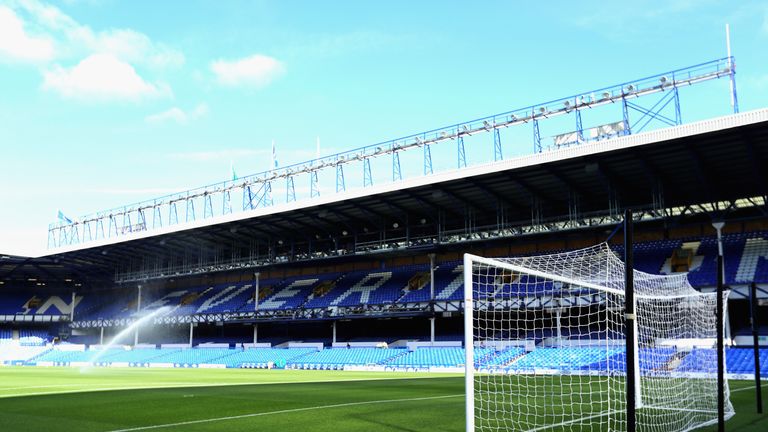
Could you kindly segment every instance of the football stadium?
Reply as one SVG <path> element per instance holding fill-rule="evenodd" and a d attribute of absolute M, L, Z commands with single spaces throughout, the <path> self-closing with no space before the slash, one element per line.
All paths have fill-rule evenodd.
<path fill-rule="evenodd" d="M 636 78 L 629 70 L 624 81 L 506 111 L 324 155 L 281 166 L 273 158 L 272 169 L 211 184 L 70 218 L 62 213 L 48 228 L 46 252 L 38 256 L 0 255 L 0 424 L 5 431 L 281 430 L 286 431 L 609 431 L 768 430 L 761 399 L 768 369 L 768 108 L 740 111 L 736 83 L 736 61 L 729 56 Z M 720 106 L 718 114 L 685 117 L 685 100 Z M 509 151 L 511 143 L 526 142 L 524 152 Z"/>

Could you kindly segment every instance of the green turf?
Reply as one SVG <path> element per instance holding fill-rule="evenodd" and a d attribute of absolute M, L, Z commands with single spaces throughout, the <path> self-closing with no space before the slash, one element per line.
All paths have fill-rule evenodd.
<path fill-rule="evenodd" d="M 92 369 L 85 371 L 73 368 L 0 368 L 0 431 L 110 431 L 135 428 L 152 427 L 144 430 L 175 431 L 372 431 L 464 431 L 464 382 L 461 376 L 322 371 L 149 369 Z M 768 416 L 754 415 L 754 391 L 733 391 L 732 399 L 738 414 L 727 423 L 727 430 L 753 432 L 768 430 Z M 751 386 L 749 382 L 733 381 L 730 388 L 737 390 Z M 157 428 L 169 424 L 177 425 Z"/>

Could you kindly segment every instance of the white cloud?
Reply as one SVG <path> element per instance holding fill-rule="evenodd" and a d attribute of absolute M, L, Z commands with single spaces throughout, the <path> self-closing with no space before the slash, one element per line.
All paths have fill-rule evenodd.
<path fill-rule="evenodd" d="M 763 12 L 763 16 L 762 31 L 764 34 L 768 34 L 768 7 L 766 7 Z"/>
<path fill-rule="evenodd" d="M 42 89 L 56 92 L 67 98 L 90 101 L 128 100 L 135 101 L 171 95 L 170 86 L 147 80 L 142 77 L 146 73 L 164 68 L 181 66 L 185 61 L 183 53 L 164 44 L 152 41 L 149 36 L 131 29 L 118 29 L 110 28 L 96 32 L 88 26 L 79 23 L 56 7 L 38 0 L 8 0 L 5 5 L 0 5 L 0 60 L 24 61 L 38 63 L 43 77 Z"/>
<path fill-rule="evenodd" d="M 16 3 L 18 10 L 23 11 L 28 17 L 30 22 L 47 31 L 50 37 L 57 39 L 58 45 L 55 54 L 57 58 L 66 58 L 101 53 L 110 54 L 126 62 L 158 68 L 178 66 L 184 63 L 184 55 L 180 52 L 171 48 L 164 44 L 154 42 L 145 34 L 129 29 L 109 29 L 97 32 L 85 25 L 79 23 L 56 7 L 34 0 L 21 0 Z"/>
<path fill-rule="evenodd" d="M 163 123 L 171 121 L 181 124 L 186 124 L 188 120 L 188 116 L 184 111 L 177 107 L 173 107 L 165 111 L 147 116 L 145 119 L 146 122 L 156 124 Z"/>
<path fill-rule="evenodd" d="M 192 112 L 192 116 L 193 118 L 197 118 L 205 116 L 210 112 L 210 109 L 207 104 L 203 103 L 201 103 L 196 106 Z"/>
<path fill-rule="evenodd" d="M 285 67 L 281 62 L 274 58 L 257 54 L 245 58 L 234 60 L 220 60 L 214 61 L 211 65 L 211 69 L 214 73 L 219 83 L 226 86 L 244 86 L 256 88 L 260 88 L 269 84 L 275 79 L 285 72 Z"/>
<path fill-rule="evenodd" d="M 135 101 L 169 95 L 171 90 L 166 86 L 146 82 L 131 65 L 110 54 L 94 54 L 89 56 L 72 68 L 65 68 L 57 65 L 44 73 L 43 89 L 54 91 L 67 98 L 90 101 L 122 100 Z"/>
<path fill-rule="evenodd" d="M 407 43 L 412 44 L 416 42 L 413 37 L 403 34 L 395 35 L 377 31 L 356 31 L 351 33 L 331 34 L 313 34 L 308 43 L 291 47 L 287 50 L 291 55 L 298 56 L 315 56 L 326 57 L 340 55 L 347 55 L 351 53 L 368 52 L 390 45 Z M 426 36 L 420 35 L 418 40 L 423 41 Z"/>
<path fill-rule="evenodd" d="M 206 103 L 201 103 L 189 112 L 187 112 L 177 107 L 173 107 L 165 111 L 148 116 L 144 120 L 149 123 L 156 124 L 170 122 L 175 122 L 179 124 L 186 124 L 192 121 L 205 116 L 210 112 L 209 108 Z"/>
<path fill-rule="evenodd" d="M 14 11 L 4 6 L 0 6 L 0 58 L 16 61 L 31 62 L 43 62 L 51 60 L 54 56 L 54 44 L 50 39 L 44 36 L 35 36 L 28 34 L 25 30 L 24 22 L 18 17 Z"/>
<path fill-rule="evenodd" d="M 183 54 L 164 45 L 155 43 L 146 35 L 129 29 L 107 30 L 94 35 L 91 31 L 84 31 L 80 37 L 87 47 L 95 52 L 112 54 L 125 61 L 138 64 L 143 64 L 151 67 L 160 68 L 183 65 L 184 61 Z"/>

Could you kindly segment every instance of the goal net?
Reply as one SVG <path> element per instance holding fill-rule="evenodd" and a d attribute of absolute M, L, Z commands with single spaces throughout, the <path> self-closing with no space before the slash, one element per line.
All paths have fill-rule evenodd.
<path fill-rule="evenodd" d="M 717 422 L 716 293 L 702 293 L 690 287 L 685 274 L 655 275 L 634 271 L 636 324 L 634 346 L 635 368 L 627 372 L 625 328 L 625 265 L 605 243 L 585 249 L 550 255 L 515 258 L 490 259 L 468 255 L 464 258 L 465 298 L 467 413 L 467 431 L 626 431 L 626 373 L 634 374 L 635 383 L 636 430 L 665 432 L 689 430 Z M 733 415 L 726 382 L 726 419 Z"/>

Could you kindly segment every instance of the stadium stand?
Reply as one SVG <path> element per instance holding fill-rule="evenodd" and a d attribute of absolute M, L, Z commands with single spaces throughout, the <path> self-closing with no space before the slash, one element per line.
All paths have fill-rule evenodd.
<path fill-rule="evenodd" d="M 445 347 L 447 348 L 429 348 L 423 347 L 393 358 L 386 362 L 387 365 L 403 367 L 428 367 L 432 366 L 445 367 L 457 367 L 465 364 L 465 350 L 461 348 Z M 492 350 L 480 348 L 476 351 L 479 359 L 485 356 Z"/>
<path fill-rule="evenodd" d="M 621 352 L 622 348 L 614 348 L 608 349 L 604 347 L 564 347 L 562 348 L 539 348 L 524 356 L 510 365 L 509 367 L 518 370 L 541 369 L 571 370 L 592 369 L 607 357 Z"/>
<path fill-rule="evenodd" d="M 49 347 L 50 329 L 33 328 L 0 328 L 0 360 L 5 363 L 24 362 L 63 365 L 90 361 L 98 354 L 98 363 L 140 365 L 159 363 L 188 367 L 211 363 L 233 368 L 263 368 L 274 366 L 303 369 L 338 369 L 348 366 L 369 366 L 397 368 L 464 367 L 464 349 L 459 347 L 377 348 L 254 348 L 237 347 L 249 338 L 246 330 L 238 336 L 203 332 L 196 342 L 215 342 L 228 344 L 229 348 L 117 348 L 101 354 L 97 349 L 74 351 Z M 418 304 L 430 301 L 429 265 L 408 265 L 383 269 L 327 273 L 260 280 L 259 311 L 288 311 L 353 307 L 368 305 Z M 513 336 L 540 345 L 529 352 L 516 346 L 504 349 L 478 348 L 475 353 L 476 367 L 526 371 L 537 369 L 570 370 L 602 370 L 610 362 L 625 363 L 624 347 L 612 348 L 589 346 L 558 348 L 547 347 L 545 341 L 558 336 L 553 328 L 530 333 L 522 329 Z M 717 239 L 710 237 L 639 242 L 635 253 L 637 269 L 654 273 L 687 271 L 692 285 L 699 287 L 713 286 L 716 275 Z M 168 306 L 166 315 L 173 316 L 249 311 L 254 309 L 255 286 L 253 280 L 193 287 L 146 291 L 142 303 L 147 310 Z M 726 255 L 738 258 L 726 260 L 726 278 L 729 284 L 768 283 L 768 232 L 758 231 L 724 235 Z M 76 319 L 122 319 L 134 316 L 137 303 L 134 290 L 117 290 L 101 298 L 84 293 L 76 310 Z M 700 372 L 701 359 L 715 354 L 713 350 L 697 348 L 686 352 L 670 348 L 640 348 L 639 360 L 644 370 L 687 372 Z M 7 291 L 0 294 L 0 313 L 15 315 L 35 315 L 43 306 L 46 314 L 61 312 L 53 299 L 68 297 Z M 460 262 L 448 261 L 435 266 L 435 301 L 460 300 L 463 295 L 463 269 Z M 497 280 L 483 296 L 503 300 L 524 287 L 533 295 L 558 291 L 557 284 L 533 284 L 513 277 L 499 284 Z M 727 348 L 727 364 L 729 373 L 748 374 L 755 372 L 752 349 Z M 568 327 L 562 329 L 561 338 L 574 340 L 622 339 L 622 334 L 595 328 Z M 180 334 L 159 332 L 142 336 L 150 343 L 186 342 L 184 326 Z M 71 342 L 94 344 L 99 338 L 91 334 L 71 336 Z M 462 334 L 448 328 L 437 340 L 461 341 Z M 400 329 L 396 336 L 398 340 L 418 340 L 424 336 Z M 292 340 L 288 335 L 272 334 L 261 340 L 278 344 Z M 763 374 L 768 375 L 768 348 L 760 349 Z M 329 339 L 313 334 L 301 338 L 305 342 L 330 343 Z M 351 333 L 346 341 L 371 341 L 364 333 Z M 381 339 L 391 343 L 395 341 L 395 334 Z M 612 248 L 619 254 L 623 253 L 621 246 Z M 749 334 L 749 328 L 736 334 Z"/>
<path fill-rule="evenodd" d="M 34 363 L 49 362 L 59 365 L 65 365 L 76 362 L 89 362 L 99 353 L 100 349 L 93 349 L 82 351 L 75 351 L 55 349 L 43 353 L 38 357 L 34 358 Z M 122 348 L 114 348 L 109 350 L 105 353 L 101 354 L 100 359 L 107 359 L 111 356 L 124 351 Z"/>
<path fill-rule="evenodd" d="M 755 371 L 754 356 L 753 348 L 732 348 L 726 350 L 726 369 L 728 373 L 745 374 L 754 374 Z M 768 376 L 768 348 L 761 348 L 759 351 L 760 366 L 761 376 Z"/>
<path fill-rule="evenodd" d="M 341 369 L 347 366 L 377 366 L 404 369 L 438 367 L 464 367 L 465 350 L 458 347 L 421 347 L 411 351 L 404 348 L 326 348 L 320 351 L 314 348 L 142 348 L 134 349 L 112 348 L 103 353 L 98 349 L 74 351 L 44 346 L 28 347 L 7 343 L 0 348 L 0 363 L 24 362 L 30 365 L 43 364 L 66 365 L 89 362 L 96 358 L 99 364 L 108 365 L 117 363 L 135 366 L 144 366 L 151 363 L 170 365 L 177 367 L 196 367 L 202 364 L 216 364 L 231 368 L 254 368 L 283 367 L 294 369 Z M 567 371 L 588 370 L 598 372 L 607 368 L 607 362 L 612 362 L 612 369 L 620 369 L 625 360 L 624 348 L 588 347 L 537 348 L 529 352 L 520 347 L 511 347 L 498 351 L 492 348 L 476 348 L 476 367 L 481 368 L 527 371 L 538 369 Z M 702 357 L 715 355 L 713 350 L 696 348 L 688 352 L 666 348 L 641 348 L 639 357 L 643 370 L 656 370 L 660 372 L 701 372 Z M 727 373 L 738 374 L 753 374 L 755 368 L 752 348 L 726 348 Z M 768 348 L 761 348 L 761 374 L 768 374 Z"/>
<path fill-rule="evenodd" d="M 106 358 L 103 357 L 99 360 L 114 363 L 138 363 L 163 362 L 157 359 L 177 353 L 182 350 L 176 349 L 144 348 L 136 348 L 138 349 L 124 350 L 113 354 Z"/>
<path fill-rule="evenodd" d="M 429 302 L 429 267 L 425 265 L 412 265 L 381 270 L 330 273 L 260 281 L 259 309 L 267 311 L 401 304 Z M 696 287 L 713 286 L 715 281 L 717 244 L 714 236 L 687 239 L 638 242 L 635 254 L 636 268 L 652 273 L 669 273 L 675 271 L 688 271 L 691 284 Z M 165 305 L 171 307 L 166 315 L 177 316 L 253 310 L 254 285 L 252 281 L 146 292 L 142 309 L 155 309 Z M 724 234 L 725 255 L 738 258 L 726 260 L 726 279 L 728 284 L 768 283 L 768 232 Z M 136 311 L 135 291 L 112 291 L 106 301 L 98 301 L 93 296 L 83 295 L 76 309 L 76 320 L 122 319 L 131 317 Z M 435 301 L 447 301 L 460 300 L 463 294 L 462 265 L 456 261 L 437 264 L 435 271 Z M 4 292 L 0 298 L 0 314 L 35 315 L 48 300 L 58 296 Z M 524 284 L 534 294 L 558 289 L 554 285 L 540 286 L 526 285 L 524 280 L 515 280 L 486 295 L 502 298 L 518 291 Z M 44 308 L 46 314 L 59 313 L 53 302 Z M 614 246 L 614 250 L 619 254 L 623 253 L 622 246 Z"/>
<path fill-rule="evenodd" d="M 18 362 L 26 362 L 50 350 L 50 348 L 46 346 L 27 346 L 14 343 L 7 343 L 5 344 L 0 344 L 0 364 L 6 364 Z"/>
<path fill-rule="evenodd" d="M 319 366 L 367 365 L 378 365 L 386 363 L 396 357 L 408 354 L 404 348 L 331 348 L 311 353 L 296 359 L 292 359 L 287 363 L 298 368 L 309 369 L 313 369 Z"/>
<path fill-rule="evenodd" d="M 476 362 L 479 367 L 498 368 L 502 368 L 508 366 L 523 355 L 525 354 L 525 349 L 513 347 L 500 351 L 492 351 L 489 353 L 484 353 L 480 350 L 476 350 L 479 361 Z"/>
<path fill-rule="evenodd" d="M 159 351 L 167 351 L 157 356 L 141 359 L 145 362 L 167 363 L 171 363 L 183 365 L 193 365 L 219 363 L 215 361 L 230 354 L 232 350 L 228 348 L 192 348 L 190 349 L 172 350 L 162 349 Z"/>
<path fill-rule="evenodd" d="M 280 363 L 285 364 L 293 361 L 313 352 L 317 352 L 317 349 L 307 348 L 289 348 L 285 349 L 273 348 L 253 348 L 255 349 L 234 350 L 234 352 L 220 359 L 222 363 L 231 368 L 266 368 L 269 363 L 277 364 Z"/>
<path fill-rule="evenodd" d="M 392 303 L 399 297 L 401 292 L 414 272 L 406 269 L 384 271 L 361 271 L 349 273 L 336 282 L 334 287 L 328 292 L 321 295 L 313 294 L 304 307 L 309 308 L 323 308 L 331 306 L 353 306 L 363 304 L 375 304 Z"/>
<path fill-rule="evenodd" d="M 701 372 L 701 364 L 715 364 L 715 363 L 704 359 L 711 359 L 716 357 L 716 351 L 712 349 L 695 348 L 685 356 L 676 368 L 677 371 L 682 372 Z M 717 371 L 706 371 L 709 372 L 714 373 Z"/>

